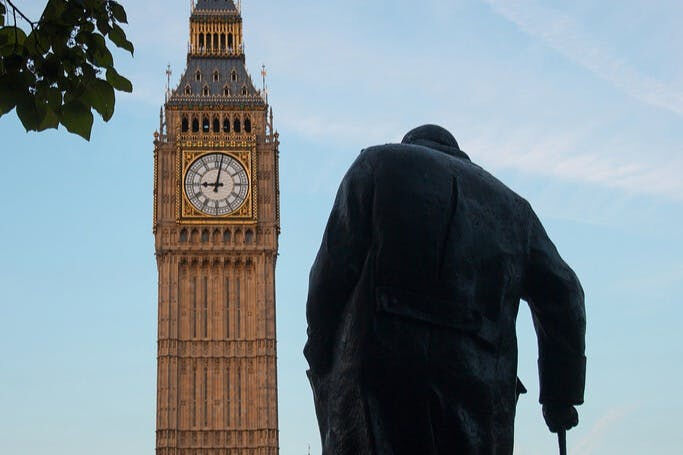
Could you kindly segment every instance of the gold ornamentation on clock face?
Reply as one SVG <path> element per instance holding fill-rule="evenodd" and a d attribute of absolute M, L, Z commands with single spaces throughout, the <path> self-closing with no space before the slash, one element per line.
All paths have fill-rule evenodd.
<path fill-rule="evenodd" d="M 249 181 L 246 169 L 241 162 L 230 155 L 222 153 L 209 153 L 198 158 L 189 166 L 184 179 L 184 187 L 187 198 L 195 209 L 209 216 L 225 216 L 237 211 L 243 205 L 247 198 L 249 189 Z"/>

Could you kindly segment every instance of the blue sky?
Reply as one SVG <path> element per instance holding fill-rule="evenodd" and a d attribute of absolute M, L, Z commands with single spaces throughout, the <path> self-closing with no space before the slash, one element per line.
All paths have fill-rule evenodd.
<path fill-rule="evenodd" d="M 297 1 L 243 0 L 248 67 L 257 81 L 261 64 L 268 65 L 270 97 L 281 138 L 282 239 L 277 273 L 281 454 L 319 453 L 319 439 L 301 351 L 306 337 L 304 312 L 307 278 L 339 180 L 359 151 L 367 145 L 397 141 L 412 127 L 431 121 L 453 131 L 465 152 L 531 201 L 566 260 L 575 268 L 586 290 L 588 318 L 588 380 L 580 427 L 569 433 L 570 454 L 669 454 L 679 452 L 683 345 L 681 333 L 683 282 L 683 211 L 683 26 L 683 4 L 675 0 L 562 1 L 552 0 Z M 26 135 L 13 113 L 0 119 L 2 141 L 0 251 L 0 453 L 14 455 L 53 453 L 143 454 L 153 452 L 155 399 L 156 277 L 152 232 L 152 138 L 163 96 L 166 64 L 171 63 L 176 82 L 184 66 L 189 6 L 186 1 L 126 1 L 137 56 L 117 55 L 117 62 L 135 84 L 135 94 L 120 96 L 113 121 L 96 123 L 91 144 L 61 131 Z M 528 310 L 522 309 L 519 320 L 520 374 L 531 392 L 519 402 L 516 454 L 554 454 L 555 438 L 545 429 L 537 402 L 536 347 Z M 43 1 L 20 2 L 35 18 Z"/>

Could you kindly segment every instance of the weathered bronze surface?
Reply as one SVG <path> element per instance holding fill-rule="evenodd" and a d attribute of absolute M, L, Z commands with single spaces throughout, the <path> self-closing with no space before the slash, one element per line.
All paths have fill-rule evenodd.
<path fill-rule="evenodd" d="M 311 274 L 307 306 L 308 338 L 305 350 L 325 455 L 340 454 L 512 454 L 516 399 L 525 390 L 517 378 L 517 347 L 515 324 L 520 300 L 526 300 L 531 308 L 539 344 L 540 401 L 552 432 L 577 424 L 574 405 L 582 404 L 585 378 L 585 324 L 584 293 L 574 272 L 561 258 L 528 202 L 480 167 L 472 163 L 448 131 L 429 124 L 411 131 L 401 143 L 364 149 L 343 179 Z"/>

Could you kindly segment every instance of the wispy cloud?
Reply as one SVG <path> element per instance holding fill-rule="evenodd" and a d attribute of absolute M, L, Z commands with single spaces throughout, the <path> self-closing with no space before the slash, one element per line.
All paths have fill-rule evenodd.
<path fill-rule="evenodd" d="M 590 132 L 580 129 L 569 129 L 562 131 L 540 131 L 535 128 L 528 128 L 491 134 L 487 131 L 461 136 L 461 143 L 474 161 L 495 172 L 510 170 L 571 182 L 618 190 L 628 195 L 650 195 L 683 202 L 683 153 L 664 155 L 654 159 L 645 156 L 631 145 L 616 141 L 606 142 L 589 148 L 585 145 L 590 139 Z M 297 115 L 296 109 L 288 112 L 281 120 L 280 126 L 315 143 L 332 141 L 338 147 L 348 147 L 350 153 L 355 153 L 362 148 L 370 145 L 401 141 L 401 137 L 412 125 L 398 119 L 370 121 L 365 118 L 350 120 L 343 115 L 321 112 Z M 455 120 L 444 119 L 444 125 L 458 124 Z"/>
<path fill-rule="evenodd" d="M 589 70 L 637 100 L 683 115 L 683 87 L 670 86 L 646 74 L 639 72 L 626 62 L 614 55 L 610 50 L 593 39 L 569 16 L 555 9 L 539 5 L 533 0 L 483 0 L 497 13 L 515 24 L 524 32 L 539 39 L 569 59 Z"/>
<path fill-rule="evenodd" d="M 631 414 L 636 410 L 636 406 L 630 406 L 611 409 L 596 422 L 591 429 L 577 444 L 570 452 L 579 455 L 589 455 L 596 454 L 606 434 L 619 422 Z"/>
<path fill-rule="evenodd" d="M 492 138 L 488 136 L 473 137 L 468 142 L 468 150 L 474 158 L 486 166 L 496 169 L 512 169 L 556 178 L 566 181 L 581 182 L 624 191 L 635 194 L 647 194 L 665 197 L 683 201 L 683 180 L 680 175 L 683 168 L 683 156 L 679 155 L 657 160 L 637 159 L 637 153 L 627 149 L 621 144 L 606 144 L 611 148 L 597 148 L 587 151 L 583 144 L 586 138 L 586 132 L 570 130 L 564 133 L 554 132 L 517 132 L 502 137 Z M 624 155 L 636 155 L 636 158 L 624 158 Z"/>
<path fill-rule="evenodd" d="M 319 94 L 323 97 L 285 96 L 277 105 L 279 111 L 287 114 L 279 120 L 283 129 L 293 131 L 315 142 L 324 141 L 350 147 L 354 154 L 358 147 L 399 140 L 408 129 L 415 126 L 416 118 L 439 122 L 446 126 L 458 126 L 463 133 L 455 132 L 475 160 L 494 170 L 509 169 L 579 183 L 620 190 L 628 194 L 645 194 L 683 201 L 683 158 L 672 150 L 653 150 L 646 156 L 642 150 L 643 144 L 633 140 L 629 133 L 610 130 L 605 119 L 598 116 L 590 117 L 590 110 L 576 114 L 579 119 L 585 114 L 584 121 L 548 127 L 546 120 L 533 112 L 520 101 L 513 111 L 519 113 L 519 108 L 529 109 L 528 118 L 509 118 L 504 115 L 516 103 L 505 96 L 527 81 L 529 75 L 506 72 L 506 79 L 491 79 L 487 75 L 503 70 L 494 63 L 477 63 L 473 70 L 481 73 L 479 78 L 458 77 L 458 86 L 440 85 L 441 77 L 423 85 L 425 74 L 459 74 L 459 61 L 442 58 L 451 53 L 445 44 L 434 43 L 439 52 L 410 56 L 413 67 L 421 70 L 395 71 L 396 66 L 404 60 L 396 56 L 396 50 L 381 38 L 371 41 L 363 41 L 332 24 L 323 31 L 315 23 L 287 33 L 291 40 L 285 42 L 276 38 L 284 32 L 274 24 L 259 35 L 263 49 L 269 54 L 278 72 Z M 672 90 L 654 90 L 658 83 L 629 70 L 628 66 L 593 44 L 570 18 L 551 10 L 531 8 L 531 13 L 524 12 L 529 0 L 485 0 L 503 14 L 570 57 L 593 69 L 607 79 L 632 91 L 651 104 L 663 103 L 675 112 L 683 112 L 683 93 L 679 102 L 671 101 Z M 555 89 L 538 85 L 543 83 L 540 76 L 529 88 L 534 93 L 551 92 Z M 480 110 L 480 119 L 452 107 L 467 110 Z M 317 60 L 305 59 L 302 55 L 319 55 Z M 371 94 L 373 103 L 367 104 L 366 96 Z M 335 107 L 325 103 L 335 99 Z M 315 41 L 307 38 L 312 35 L 319 36 Z M 396 98 L 403 101 L 397 108 Z M 362 68 L 360 73 L 349 69 Z M 406 87 L 420 89 L 406 91 Z M 292 90 L 283 86 L 285 92 Z"/>
<path fill-rule="evenodd" d="M 437 122 L 456 129 L 455 134 L 474 160 L 495 171 L 512 170 L 578 184 L 617 189 L 626 194 L 656 195 L 683 202 L 683 154 L 671 149 L 673 141 L 651 148 L 647 155 L 641 151 L 648 145 L 647 135 L 658 135 L 657 126 L 650 125 L 639 132 L 615 131 L 610 119 L 618 114 L 608 107 L 595 114 L 589 102 L 572 104 L 545 75 L 518 59 L 507 63 L 486 57 L 491 50 L 485 42 L 477 41 L 482 50 L 467 57 L 469 72 L 463 73 L 461 60 L 443 56 L 468 55 L 462 40 L 439 41 L 430 34 L 416 35 L 423 45 L 430 44 L 429 52 L 418 52 L 413 39 L 396 42 L 397 36 L 375 33 L 373 26 L 360 24 L 352 33 L 342 7 L 324 4 L 288 5 L 250 3 L 247 25 L 250 68 L 266 61 L 271 73 L 271 99 L 275 107 L 276 125 L 285 137 L 299 136 L 327 151 L 317 163 L 334 173 L 335 166 L 342 166 L 364 146 L 398 141 L 407 130 L 422 122 Z M 555 10 L 537 6 L 533 0 L 483 0 L 498 13 L 558 51 L 645 102 L 683 114 L 683 94 L 637 72 L 594 42 L 571 18 Z M 121 99 L 154 107 L 162 103 L 166 62 L 174 62 L 174 85 L 183 69 L 182 59 L 187 35 L 187 9 L 177 2 L 178 8 L 155 18 L 155 27 L 143 27 L 141 19 L 130 27 L 139 50 L 133 68 L 128 59 L 122 60 L 135 84 L 135 94 Z M 132 18 L 149 17 L 155 11 L 166 11 L 159 0 L 130 4 Z M 430 0 L 431 9 L 453 21 L 459 4 Z M 570 115 L 545 118 L 548 104 L 567 104 Z M 434 36 L 445 36 L 446 25 L 436 23 Z M 627 130 L 632 122 L 613 121 Z M 458 75 L 456 82 L 442 75 Z M 294 20 L 299 25 L 294 29 L 288 26 Z M 406 66 L 406 48 L 411 55 Z"/>

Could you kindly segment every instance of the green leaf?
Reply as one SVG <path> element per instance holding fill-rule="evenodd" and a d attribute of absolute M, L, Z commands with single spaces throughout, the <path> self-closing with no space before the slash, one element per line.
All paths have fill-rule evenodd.
<path fill-rule="evenodd" d="M 70 35 L 63 33 L 62 34 L 63 30 L 58 29 L 58 31 L 50 36 L 50 40 L 54 54 L 58 56 L 60 59 L 64 59 L 68 58 L 72 55 L 73 51 L 72 49 L 77 49 L 77 47 L 73 48 L 69 46 L 70 42 Z"/>
<path fill-rule="evenodd" d="M 47 107 L 53 110 L 57 110 L 62 104 L 62 93 L 59 89 L 55 87 L 39 87 L 35 97 L 47 105 Z"/>
<path fill-rule="evenodd" d="M 61 23 L 69 27 L 77 26 L 87 15 L 87 14 L 83 6 L 79 5 L 78 2 L 70 1 L 66 5 L 66 9 L 62 13 L 60 17 Z"/>
<path fill-rule="evenodd" d="M 61 124 L 65 126 L 68 131 L 78 135 L 89 141 L 94 119 L 91 111 L 86 105 L 78 101 L 73 101 L 62 106 L 59 117 Z"/>
<path fill-rule="evenodd" d="M 114 89 L 125 92 L 130 93 L 134 90 L 131 82 L 123 76 L 119 75 L 113 67 L 107 69 L 106 77 L 107 81 L 111 84 Z"/>
<path fill-rule="evenodd" d="M 57 129 L 59 125 L 59 118 L 53 110 L 46 106 L 46 114 L 43 120 L 36 130 L 37 131 L 43 131 L 47 129 Z"/>
<path fill-rule="evenodd" d="M 65 0 L 49 0 L 47 4 L 41 17 L 41 21 L 50 22 L 55 22 L 60 18 L 66 7 L 66 3 Z"/>
<path fill-rule="evenodd" d="M 30 131 L 36 131 L 45 119 L 47 113 L 45 106 L 40 103 L 36 102 L 36 98 L 29 94 L 27 94 L 20 99 L 17 105 L 17 114 L 27 132 Z"/>
<path fill-rule="evenodd" d="M 114 114 L 115 106 L 115 95 L 114 90 L 108 82 L 100 79 L 96 79 L 88 85 L 84 94 L 80 99 L 90 104 L 102 117 L 105 122 L 109 121 Z"/>
<path fill-rule="evenodd" d="M 7 113 L 14 109 L 16 105 L 22 101 L 25 97 L 29 97 L 29 88 L 35 84 L 35 80 L 31 74 L 26 71 L 10 71 L 0 77 L 0 115 Z"/>
<path fill-rule="evenodd" d="M 0 116 L 10 112 L 14 109 L 17 104 L 21 93 L 26 92 L 27 88 L 22 86 L 22 81 L 17 73 L 11 73 L 0 76 Z"/>
<path fill-rule="evenodd" d="M 88 21 L 87 21 L 80 25 L 80 30 L 83 31 L 91 33 L 94 32 L 95 28 L 95 26 L 92 22 Z"/>
<path fill-rule="evenodd" d="M 36 57 L 41 56 L 47 52 L 49 48 L 49 42 L 41 41 L 41 35 L 40 30 L 36 29 L 29 34 L 24 44 L 25 48 L 31 55 Z"/>
<path fill-rule="evenodd" d="M 111 27 L 109 23 L 109 18 L 108 14 L 106 10 L 102 10 L 98 11 L 94 11 L 93 14 L 97 27 L 102 34 L 107 35 L 111 31 Z"/>
<path fill-rule="evenodd" d="M 120 48 L 127 50 L 134 56 L 134 47 L 132 43 L 127 40 L 125 33 L 121 27 L 115 24 L 114 23 L 112 30 L 108 36 L 111 41 Z"/>
<path fill-rule="evenodd" d="M 44 77 L 51 81 L 55 81 L 63 73 L 62 62 L 57 56 L 53 54 L 49 54 L 45 60 L 41 62 L 40 69 Z"/>
<path fill-rule="evenodd" d="M 81 30 L 76 34 L 75 38 L 75 42 L 80 45 L 87 44 L 92 38 L 93 33 L 90 32 L 86 30 Z"/>
<path fill-rule="evenodd" d="M 0 56 L 7 56 L 15 53 L 20 54 L 22 53 L 24 44 L 27 38 L 25 33 L 21 28 L 11 26 L 0 28 Z"/>
<path fill-rule="evenodd" d="M 86 85 L 82 83 L 82 81 L 78 79 L 77 83 L 64 92 L 64 104 L 67 104 L 71 102 L 80 100 L 85 94 Z"/>
<path fill-rule="evenodd" d="M 4 57 L 4 64 L 7 72 L 12 73 L 19 73 L 25 66 L 26 60 L 20 55 L 15 54 L 11 54 L 8 56 Z"/>
<path fill-rule="evenodd" d="M 111 11 L 114 17 L 118 22 L 123 23 L 128 23 L 127 16 L 124 7 L 115 1 L 110 1 L 110 5 Z"/>
<path fill-rule="evenodd" d="M 90 39 L 88 41 L 88 55 L 91 56 L 91 61 L 98 66 L 107 68 L 113 66 L 113 58 L 111 53 L 108 49 L 104 37 L 101 35 L 96 33 L 91 35 Z"/>

